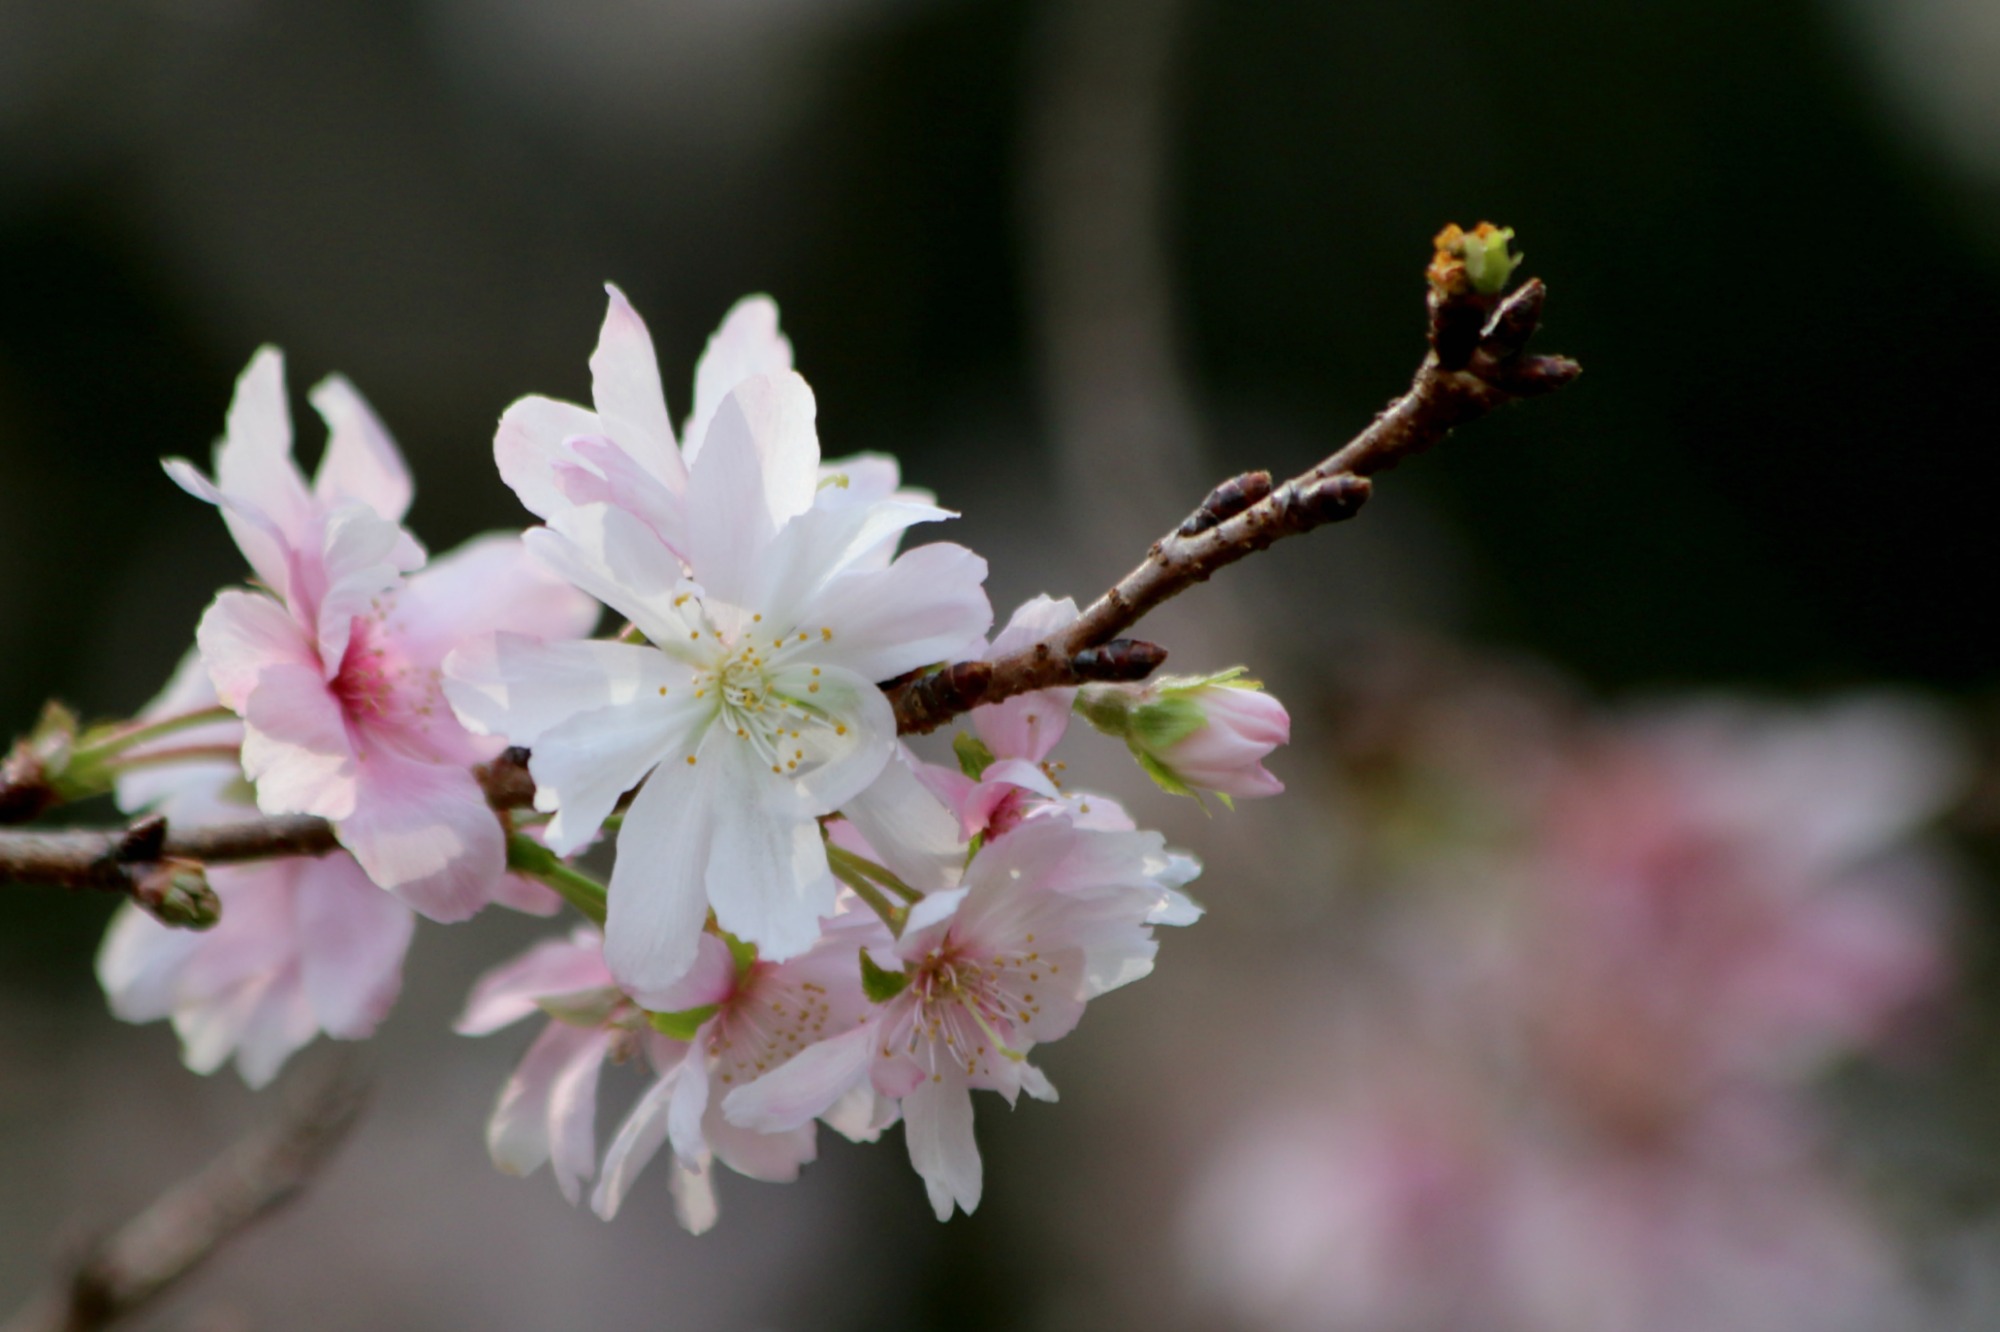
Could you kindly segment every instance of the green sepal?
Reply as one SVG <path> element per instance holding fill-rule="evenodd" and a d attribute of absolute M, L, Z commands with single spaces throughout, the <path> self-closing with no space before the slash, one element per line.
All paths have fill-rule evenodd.
<path fill-rule="evenodd" d="M 891 971 L 880 967 L 873 960 L 866 949 L 861 949 L 859 954 L 864 994 L 873 1003 L 885 1003 L 894 998 L 907 986 L 909 979 L 908 972 L 901 970 Z"/>
<path fill-rule="evenodd" d="M 756 946 L 752 943 L 740 939 L 726 931 L 718 931 L 721 938 L 730 951 L 738 977 L 742 976 L 755 964 L 758 956 Z"/>
<path fill-rule="evenodd" d="M 667 1013 L 647 1011 L 646 1015 L 649 1025 L 662 1034 L 677 1041 L 688 1042 L 693 1041 L 699 1028 L 719 1011 L 719 1005 L 713 1004 L 696 1008 Z"/>
<path fill-rule="evenodd" d="M 961 731 L 954 735 L 952 746 L 963 774 L 974 781 L 981 780 L 986 769 L 995 761 L 995 756 L 987 745 L 974 734 Z"/>
<path fill-rule="evenodd" d="M 1464 237 L 1462 256 L 1467 276 L 1476 292 L 1483 295 L 1494 295 L 1505 289 L 1514 271 L 1522 261 L 1522 257 L 1509 253 L 1509 244 L 1516 234 L 1512 228 L 1479 228 Z"/>
<path fill-rule="evenodd" d="M 1172 769 L 1149 753 L 1134 749 L 1134 756 L 1139 765 L 1158 786 L 1169 793 L 1182 796 L 1195 797 L 1197 793 L 1181 779 Z"/>
<path fill-rule="evenodd" d="M 553 1019 L 568 1025 L 586 1028 L 596 1028 L 604 1025 L 623 998 L 622 993 L 613 987 L 594 987 L 588 989 L 537 998 L 535 1004 Z"/>
<path fill-rule="evenodd" d="M 1130 731 L 1131 700 L 1128 691 L 1113 685 L 1091 685 L 1080 688 L 1073 699 L 1072 710 L 1100 733 L 1119 738 L 1128 738 Z"/>
<path fill-rule="evenodd" d="M 1200 730 L 1206 722 L 1206 712 L 1199 703 L 1182 692 L 1170 692 L 1139 706 L 1131 712 L 1129 740 L 1136 746 L 1153 751 L 1164 750 Z"/>

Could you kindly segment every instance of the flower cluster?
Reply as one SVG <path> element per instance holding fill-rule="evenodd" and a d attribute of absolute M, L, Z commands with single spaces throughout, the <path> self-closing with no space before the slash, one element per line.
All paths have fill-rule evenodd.
<path fill-rule="evenodd" d="M 461 922 L 492 902 L 548 915 L 566 899 L 587 922 L 490 973 L 473 992 L 458 1029 L 485 1035 L 540 1011 L 548 1020 L 504 1090 L 488 1130 L 494 1162 L 515 1174 L 550 1165 L 563 1195 L 611 1218 L 642 1168 L 666 1149 L 668 1185 L 690 1230 L 714 1222 L 716 1165 L 762 1180 L 790 1180 L 814 1155 L 818 1123 L 865 1141 L 898 1122 L 940 1220 L 980 1200 L 972 1091 L 1055 1099 L 1031 1052 L 1074 1029 L 1088 1001 L 1151 971 L 1155 928 L 1200 918 L 1184 889 L 1200 868 L 1103 796 L 1065 790 L 1052 754 L 1073 708 L 1125 736 L 1144 768 L 1173 789 L 1245 797 L 1282 789 L 1261 762 L 1288 734 L 1284 710 L 1235 671 L 1141 689 L 1029 691 L 974 711 L 943 767 L 905 746 L 884 686 L 950 662 L 998 657 L 1041 641 L 1077 618 L 1072 602 L 1032 599 L 990 643 L 984 560 L 949 542 L 901 549 L 910 528 L 952 518 L 877 454 L 823 461 L 813 399 L 768 299 L 747 298 L 728 314 L 696 367 L 692 408 L 675 431 L 647 327 L 613 287 L 584 406 L 527 396 L 505 411 L 493 445 L 499 473 L 541 525 L 477 540 L 434 562 L 402 524 L 413 487 L 387 431 L 346 381 L 330 378 L 310 395 L 330 434 L 312 481 L 295 464 L 281 357 L 262 350 L 240 379 L 211 475 L 172 459 L 171 477 L 220 511 L 255 580 L 217 596 L 196 633 L 198 649 L 109 761 L 124 807 L 196 824 L 256 811 L 327 819 L 342 851 L 212 871 L 222 922 L 207 934 L 170 929 L 128 906 L 107 936 L 98 970 L 116 1013 L 133 1021 L 172 1017 L 191 1067 L 208 1072 L 232 1056 L 256 1085 L 313 1036 L 366 1037 L 393 1005 L 416 917 Z M 596 1120 L 604 1065 L 641 1064 L 652 1077 L 600 1154 Z M 533 778 L 532 808 L 495 796 L 479 778 L 504 752 Z M 614 842 L 608 885 L 570 863 L 605 839 Z M 623 621 L 608 638 L 590 638 L 605 606 Z"/>

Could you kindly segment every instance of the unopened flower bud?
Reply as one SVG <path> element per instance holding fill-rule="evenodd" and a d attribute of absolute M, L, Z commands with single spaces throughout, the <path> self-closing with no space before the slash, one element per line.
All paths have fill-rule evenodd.
<path fill-rule="evenodd" d="M 1470 233 L 1453 224 L 1446 227 L 1434 240 L 1436 252 L 1430 272 L 1432 283 L 1444 291 L 1464 291 L 1461 281 L 1481 296 L 1492 296 L 1505 289 L 1522 257 L 1510 253 L 1508 247 L 1515 234 L 1512 228 L 1497 227 L 1488 222 L 1480 222 Z"/>
<path fill-rule="evenodd" d="M 133 899 L 147 912 L 166 925 L 204 931 L 218 923 L 221 915 L 221 904 L 199 861 L 168 859 L 134 869 Z"/>
<path fill-rule="evenodd" d="M 1164 677 L 1143 686 L 1092 685 L 1080 690 L 1074 709 L 1101 732 L 1125 739 L 1143 769 L 1164 789 L 1179 795 L 1211 790 L 1223 798 L 1273 795 L 1283 790 L 1282 782 L 1261 765 L 1265 756 L 1289 738 L 1289 718 L 1283 706 L 1239 667 L 1205 677 Z"/>

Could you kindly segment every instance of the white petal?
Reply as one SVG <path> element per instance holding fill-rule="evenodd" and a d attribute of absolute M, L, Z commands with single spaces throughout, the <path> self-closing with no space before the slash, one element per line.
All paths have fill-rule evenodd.
<path fill-rule="evenodd" d="M 708 778 L 720 787 L 711 811 L 711 846 L 706 876 L 707 896 L 723 929 L 758 946 L 760 956 L 781 961 L 804 953 L 818 941 L 820 917 L 833 914 L 838 894 L 815 818 L 789 807 L 774 808 L 761 787 L 789 785 L 786 779 L 763 769 L 761 759 L 733 737 L 722 737 L 722 743 L 705 746 L 703 760 L 714 754 L 721 771 Z"/>
<path fill-rule="evenodd" d="M 690 1168 L 700 1168 L 710 1157 L 703 1129 L 703 1121 L 708 1109 L 710 1096 L 707 1062 L 701 1048 L 703 1043 L 698 1035 L 688 1055 L 681 1064 L 668 1112 L 669 1139 L 677 1156 Z"/>
<path fill-rule="evenodd" d="M 690 671 L 655 649 L 619 642 L 573 641 L 548 643 L 506 631 L 496 635 L 472 639 L 452 652 L 444 661 L 444 691 L 461 723 L 476 734 L 501 736 L 513 743 L 531 746 L 550 729 L 579 714 L 654 699 L 692 694 Z"/>
<path fill-rule="evenodd" d="M 805 752 L 799 775 L 789 781 L 802 803 L 801 812 L 814 818 L 832 812 L 864 791 L 881 773 L 894 753 L 896 729 L 893 711 L 880 689 L 863 678 L 838 667 L 828 667 L 816 674 L 803 662 L 776 672 L 772 680 L 778 692 L 794 699 L 809 700 L 836 724 L 802 729 L 792 744 Z"/>
<path fill-rule="evenodd" d="M 674 604 L 684 584 L 681 560 L 650 527 L 632 513 L 604 503 L 573 507 L 554 516 L 547 528 L 529 530 L 522 539 L 544 567 L 623 614 L 657 644 L 678 644 L 691 630 Z"/>
<path fill-rule="evenodd" d="M 973 1129 L 974 1114 L 969 1089 L 954 1072 L 941 1081 L 926 1080 L 902 1100 L 906 1141 L 913 1166 L 923 1178 L 938 1221 L 950 1220 L 954 1204 L 968 1214 L 977 1208 L 982 1192 L 982 1169 Z"/>
<path fill-rule="evenodd" d="M 881 681 L 931 663 L 977 653 L 993 615 L 982 584 L 988 568 L 985 561 L 968 550 L 948 543 L 936 543 L 905 552 L 885 571 L 852 574 L 831 583 L 812 608 L 812 615 L 835 631 L 824 658 L 845 666 L 870 680 Z"/>
<path fill-rule="evenodd" d="M 533 743 L 529 767 L 537 785 L 537 807 L 557 811 L 547 830 L 547 843 L 560 854 L 569 855 L 589 842 L 620 799 L 660 763 L 680 767 L 696 749 L 713 718 L 712 700 L 698 698 L 685 681 L 661 694 L 658 687 L 629 701 L 578 713 L 540 733 Z"/>
<path fill-rule="evenodd" d="M 952 811 L 923 784 L 910 765 L 908 751 L 898 744 L 897 751 L 872 784 L 861 793 L 841 803 L 840 810 L 886 866 L 918 891 L 927 893 L 954 886 L 965 859 L 965 846 Z"/>
<path fill-rule="evenodd" d="M 308 396 L 329 429 L 328 443 L 314 481 L 314 497 L 325 505 L 358 500 L 386 520 L 401 521 L 413 498 L 413 482 L 390 435 L 363 398 L 344 377 L 336 375 L 323 380 Z"/>
<path fill-rule="evenodd" d="M 686 1169 L 676 1159 L 668 1185 L 674 1200 L 677 1220 L 692 1235 L 702 1235 L 714 1226 L 719 1214 L 714 1187 L 713 1168 L 708 1166 L 698 1171 Z"/>
<path fill-rule="evenodd" d="M 616 285 L 606 284 L 609 303 L 596 348 L 590 360 L 593 382 L 593 400 L 605 432 L 653 475 L 677 490 L 684 486 L 685 475 L 669 419 L 653 344 L 644 323 Z"/>
<path fill-rule="evenodd" d="M 649 1006 L 685 975 L 693 964 L 708 908 L 704 879 L 713 820 L 711 807 L 723 794 L 693 768 L 677 761 L 659 769 L 638 793 L 622 824 L 610 887 L 605 956 L 614 977 L 640 1003 Z"/>
<path fill-rule="evenodd" d="M 707 345 L 696 367 L 693 410 L 687 425 L 685 455 L 690 465 L 699 451 L 711 421 L 723 401 L 741 382 L 752 377 L 778 374 L 793 369 L 793 353 L 789 341 L 780 333 L 778 309 L 768 296 L 756 295 L 743 298 L 729 311 Z"/>

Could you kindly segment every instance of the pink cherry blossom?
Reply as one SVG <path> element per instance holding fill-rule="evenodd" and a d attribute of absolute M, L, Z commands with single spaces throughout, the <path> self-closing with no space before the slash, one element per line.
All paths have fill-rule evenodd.
<path fill-rule="evenodd" d="M 480 978 L 454 1028 L 462 1035 L 486 1035 L 541 1011 L 550 1019 L 505 1085 L 488 1125 L 487 1142 L 496 1167 L 507 1173 L 526 1176 L 548 1163 L 565 1198 L 574 1204 L 597 1169 L 595 1126 L 599 1078 L 603 1065 L 642 1055 L 659 1068 L 674 1068 L 687 1048 L 650 1030 L 641 1012 L 616 986 L 603 962 L 601 939 L 595 930 L 581 926 L 569 938 L 546 941 Z"/>
<path fill-rule="evenodd" d="M 129 903 L 115 915 L 98 957 L 98 974 L 115 1014 L 131 1022 L 172 1018 L 190 1068 L 206 1074 L 234 1055 L 242 1075 L 255 1087 L 267 1083 L 287 1058 L 321 1031 L 340 1040 L 368 1037 L 399 995 L 403 961 L 415 927 L 410 908 L 374 885 L 346 853 L 210 869 L 207 876 L 223 907 L 221 920 L 205 932 L 169 928 Z M 245 727 L 234 718 L 191 728 L 124 753 L 133 765 L 116 777 L 117 803 L 129 813 L 154 812 L 183 827 L 248 817 L 255 809 L 240 763 L 220 757 L 158 761 L 185 747 L 232 747 L 241 744 Z M 213 708 L 216 695 L 198 653 L 190 652 L 138 721 L 156 721 Z M 514 875 L 504 875 L 495 884 L 496 901 L 544 916 L 560 908 L 552 891 Z"/>
<path fill-rule="evenodd" d="M 1023 827 L 980 851 L 967 869 L 963 888 L 929 895 L 912 909 L 902 937 L 883 954 L 901 964 L 901 989 L 856 1026 L 819 1042 L 723 1101 L 726 1115 L 737 1124 L 771 1133 L 797 1128 L 864 1088 L 900 1103 L 910 1155 L 940 1220 L 976 1207 L 981 1194 L 981 1165 L 972 1130 L 971 1089 L 998 1090 L 1011 1104 L 1023 1090 L 1036 1099 L 1055 1100 L 1054 1088 L 1026 1057 L 1035 1044 L 1058 1039 L 1074 1028 L 1088 1000 L 1149 973 L 1155 948 L 1147 921 L 1160 902 L 1153 875 L 1162 849 L 1157 834 L 1090 833 L 1051 819 Z"/>
<path fill-rule="evenodd" d="M 703 935 L 696 963 L 672 1001 L 690 1005 L 689 1019 L 706 1013 L 694 1030 L 689 1052 L 657 1080 L 626 1117 L 607 1154 L 592 1206 L 607 1220 L 615 1215 L 633 1181 L 663 1145 L 671 1144 L 683 1223 L 698 1233 L 714 1217 L 713 1166 L 718 1161 L 748 1178 L 789 1183 L 816 1155 L 815 1129 L 810 1122 L 768 1134 L 737 1126 L 722 1115 L 721 1099 L 733 1086 L 745 1085 L 821 1040 L 857 1025 L 867 1005 L 861 990 L 858 954 L 865 942 L 887 943 L 888 932 L 865 910 L 832 923 L 821 943 L 808 953 L 785 962 L 737 961 L 717 935 Z M 862 1087 L 821 1116 L 852 1140 L 871 1141 L 896 1118 L 896 1105 Z"/>
<path fill-rule="evenodd" d="M 196 638 L 219 698 L 246 721 L 242 760 L 262 811 L 325 816 L 371 878 L 435 920 L 463 920 L 492 898 L 504 867 L 503 832 L 467 768 L 498 753 L 498 743 L 469 733 L 455 721 L 439 690 L 439 664 L 454 645 L 472 635 L 504 630 L 563 639 L 588 631 L 597 613 L 587 600 L 539 570 L 512 538 L 478 539 L 406 580 L 423 562 L 422 550 L 399 524 L 412 490 L 394 445 L 356 392 L 337 377 L 320 384 L 311 398 L 331 431 L 325 457 L 310 490 L 295 464 L 280 355 L 260 350 L 239 381 L 212 481 L 177 459 L 167 469 L 189 491 L 218 505 L 264 590 L 222 592 L 204 617 Z"/>
<path fill-rule="evenodd" d="M 171 1017 L 189 1069 L 211 1073 L 233 1055 L 243 1079 L 254 1088 L 269 1082 L 289 1056 L 322 1032 L 341 1040 L 368 1037 L 395 1002 L 415 921 L 408 907 L 373 884 L 348 854 L 336 853 L 320 859 L 295 858 L 242 866 L 212 866 L 207 877 L 222 905 L 222 920 L 207 932 L 166 927 L 128 902 L 115 916 L 98 955 L 96 972 L 117 1017 L 138 1023 Z"/>
<path fill-rule="evenodd" d="M 447 664 L 447 694 L 467 728 L 532 747 L 538 807 L 554 812 L 549 845 L 566 854 L 589 842 L 624 793 L 639 785 L 623 824 L 609 894 L 606 957 L 626 991 L 650 1006 L 692 966 L 706 915 L 774 961 L 811 949 L 837 897 L 817 823 L 874 781 L 895 749 L 896 721 L 875 682 L 957 654 L 979 641 L 990 618 L 981 559 L 956 545 L 928 545 L 877 566 L 881 543 L 912 525 L 950 515 L 906 500 L 820 504 L 811 390 L 794 374 L 746 379 L 720 404 L 688 475 L 686 548 L 678 552 L 628 509 L 601 502 L 562 509 L 526 539 L 544 563 L 628 618 L 650 641 L 544 645 L 508 634 L 460 650 Z"/>

